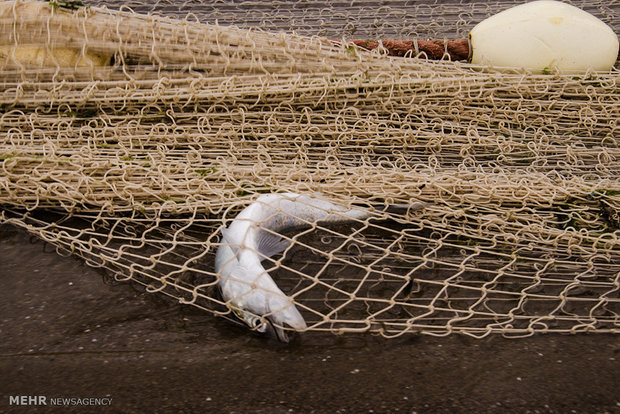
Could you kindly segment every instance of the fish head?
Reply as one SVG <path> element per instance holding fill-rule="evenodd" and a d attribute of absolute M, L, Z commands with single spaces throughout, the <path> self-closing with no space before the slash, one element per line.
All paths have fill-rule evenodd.
<path fill-rule="evenodd" d="M 283 342 L 289 342 L 289 334 L 290 330 L 286 328 L 291 328 L 296 331 L 302 331 L 307 329 L 306 323 L 303 317 L 289 297 L 279 297 L 274 300 L 272 299 L 269 307 L 271 313 L 265 317 L 270 324 L 266 327 L 269 334 L 276 337 L 279 340 Z"/>
<path fill-rule="evenodd" d="M 267 307 L 266 312 L 262 315 L 258 315 L 247 311 L 239 307 L 232 308 L 234 314 L 247 325 L 253 331 L 265 334 L 282 342 L 288 343 L 290 339 L 289 333 L 291 328 L 299 332 L 308 328 L 303 317 L 287 296 L 279 297 L 276 298 L 272 297 L 267 300 Z"/>
<path fill-rule="evenodd" d="M 291 299 L 279 289 L 277 285 L 261 264 L 259 256 L 250 250 L 234 247 L 238 241 L 232 237 L 228 229 L 223 229 L 223 235 L 226 243 L 219 247 L 216 256 L 216 271 L 219 276 L 218 283 L 223 298 L 233 313 L 253 330 L 257 332 L 274 334 L 281 341 L 288 342 L 287 331 L 291 328 L 298 331 L 307 329 L 306 323 Z"/>

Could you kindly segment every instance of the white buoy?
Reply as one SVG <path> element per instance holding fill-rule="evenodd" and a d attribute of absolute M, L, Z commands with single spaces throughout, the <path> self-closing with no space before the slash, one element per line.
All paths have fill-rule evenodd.
<path fill-rule="evenodd" d="M 588 70 L 601 71 L 611 70 L 617 58 L 619 45 L 617 36 L 610 27 L 594 16 L 574 6 L 557 1 L 534 1 L 505 10 L 481 22 L 470 31 L 471 62 L 478 65 L 486 65 L 501 68 L 524 68 L 540 73 L 558 70 L 563 73 L 582 73 Z"/>

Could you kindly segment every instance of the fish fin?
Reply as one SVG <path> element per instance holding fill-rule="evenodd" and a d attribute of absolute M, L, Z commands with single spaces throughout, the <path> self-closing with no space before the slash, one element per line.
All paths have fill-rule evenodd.
<path fill-rule="evenodd" d="M 230 268 L 229 273 L 229 280 L 232 280 L 236 282 L 245 282 L 246 280 L 246 276 L 248 273 L 247 269 L 242 265 L 240 264 L 236 258 L 235 257 L 235 262 L 233 262 Z"/>
<path fill-rule="evenodd" d="M 261 261 L 282 252 L 291 244 L 290 241 L 272 233 L 263 230 L 258 232 L 257 241 L 257 250 L 261 257 Z M 234 254 L 237 254 L 239 247 L 234 241 L 234 236 L 229 228 L 225 227 L 221 227 L 220 229 L 222 236 L 222 241 L 230 246 Z"/>
<path fill-rule="evenodd" d="M 279 236 L 265 231 L 260 231 L 258 236 L 257 245 L 257 249 L 261 256 L 261 262 L 265 259 L 276 255 L 282 252 L 291 245 L 290 241 Z"/>

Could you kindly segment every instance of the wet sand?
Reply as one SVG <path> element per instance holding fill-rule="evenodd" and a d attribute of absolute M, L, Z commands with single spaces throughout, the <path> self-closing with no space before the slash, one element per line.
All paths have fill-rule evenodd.
<path fill-rule="evenodd" d="M 253 335 L 229 322 L 193 308 L 173 303 L 127 284 L 110 283 L 102 273 L 73 258 L 59 256 L 50 245 L 31 239 L 25 232 L 6 225 L 0 227 L 0 330 L 2 337 L 0 344 L 0 412 L 20 413 L 41 412 L 98 412 L 131 413 L 154 412 L 304 413 L 415 412 L 526 412 L 587 413 L 620 412 L 620 342 L 617 336 L 601 334 L 540 335 L 519 339 L 507 339 L 494 335 L 480 340 L 456 335 L 438 338 L 412 334 L 390 340 L 368 335 L 304 334 L 288 345 Z M 111 406 L 28 407 L 9 405 L 9 395 L 42 395 L 47 397 L 112 398 Z"/>

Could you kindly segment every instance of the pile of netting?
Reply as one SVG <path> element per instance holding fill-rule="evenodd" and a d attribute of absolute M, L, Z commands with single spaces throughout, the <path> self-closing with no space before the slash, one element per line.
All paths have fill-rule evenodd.
<path fill-rule="evenodd" d="M 297 34 L 281 32 L 280 15 L 263 12 L 254 23 L 274 32 L 216 24 L 216 18 L 231 10 L 187 2 L 194 13 L 185 19 L 94 7 L 70 9 L 52 1 L 49 13 L 20 14 L 20 3 L 0 9 L 0 85 L 0 222 L 18 226 L 56 246 L 59 253 L 81 256 L 90 265 L 106 268 L 118 280 L 134 281 L 177 300 L 234 320 L 230 302 L 220 294 L 213 259 L 222 242 L 220 229 L 261 194 L 287 192 L 306 194 L 343 206 L 374 209 L 371 218 L 333 225 L 316 222 L 282 233 L 293 245 L 262 264 L 304 317 L 310 331 L 370 331 L 393 337 L 410 332 L 441 335 L 457 332 L 480 337 L 496 332 L 515 337 L 540 332 L 620 332 L 620 72 L 534 75 L 524 71 L 500 72 L 459 62 L 387 57 L 380 47 L 372 52 L 304 32 L 323 27 L 332 38 L 330 22 L 346 22 L 339 32 L 363 28 L 378 36 L 418 33 L 423 25 L 432 35 L 457 37 L 487 15 L 507 7 L 507 2 L 408 6 L 408 13 L 399 14 L 400 1 L 383 14 L 396 18 L 370 23 L 365 2 L 342 17 L 318 7 L 286 12 L 299 17 Z M 590 12 L 618 25 L 620 7 L 607 2 Z M 77 50 L 72 66 L 60 66 L 56 52 Z M 38 55 L 43 66 L 32 67 L 21 62 L 19 53 Z M 425 201 L 424 209 L 388 209 L 392 205 L 411 205 Z M 43 48 L 34 52 L 15 52 L 18 46 Z M 436 25 L 424 26 L 425 16 Z"/>

